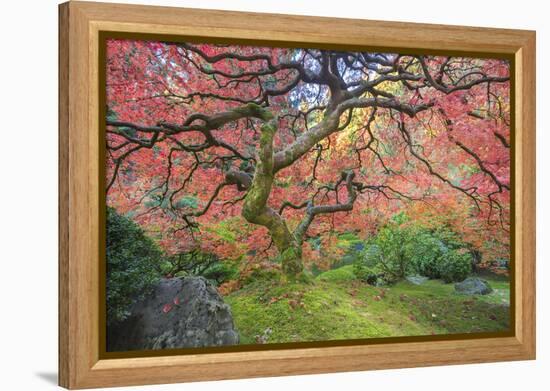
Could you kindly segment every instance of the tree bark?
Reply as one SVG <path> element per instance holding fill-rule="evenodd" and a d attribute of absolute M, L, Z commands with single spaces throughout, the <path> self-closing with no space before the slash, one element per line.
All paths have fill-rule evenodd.
<path fill-rule="evenodd" d="M 303 268 L 301 247 L 293 235 L 289 230 L 285 221 L 281 215 L 267 205 L 267 201 L 271 190 L 274 178 L 273 140 L 276 130 L 276 121 L 271 117 L 261 128 L 260 146 L 258 156 L 258 160 L 255 173 L 251 184 L 243 204 L 242 215 L 248 222 L 266 227 L 270 234 L 272 239 L 280 254 L 280 258 L 283 270 L 288 276 L 294 276 L 302 272 Z"/>
<path fill-rule="evenodd" d="M 354 186 L 353 180 L 356 174 L 352 171 L 345 171 L 341 174 L 348 193 L 348 199 L 346 203 L 331 205 L 325 205 L 313 206 L 312 201 L 308 204 L 304 218 L 296 228 L 294 232 L 294 236 L 299 244 L 302 244 L 306 233 L 315 216 L 323 214 L 340 212 L 351 211 L 353 208 L 354 203 L 357 197 L 357 193 Z"/>

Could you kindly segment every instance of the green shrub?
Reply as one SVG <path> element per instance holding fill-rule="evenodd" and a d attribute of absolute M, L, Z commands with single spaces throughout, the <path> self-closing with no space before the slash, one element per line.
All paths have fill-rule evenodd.
<path fill-rule="evenodd" d="M 436 229 L 429 229 L 411 222 L 405 214 L 401 213 L 396 215 L 384 226 L 379 230 L 378 234 L 367 241 L 361 255 L 354 262 L 354 271 L 358 278 L 369 283 L 376 283 L 381 282 L 392 283 L 412 274 L 425 276 L 434 279 L 443 278 L 446 282 L 463 280 L 471 270 L 472 258 L 467 249 L 467 244 L 461 241 L 457 234 L 443 226 Z"/>
<path fill-rule="evenodd" d="M 182 276 L 202 276 L 219 285 L 235 277 L 238 271 L 235 261 L 219 259 L 215 254 L 204 252 L 198 249 L 169 256 L 166 261 L 161 264 L 161 271 L 163 275 L 167 275 L 179 277 Z"/>
<path fill-rule="evenodd" d="M 223 283 L 236 277 L 238 273 L 237 267 L 227 261 L 224 262 L 220 261 L 210 266 L 205 270 L 203 271 L 201 275 L 219 285 Z"/>
<path fill-rule="evenodd" d="M 410 264 L 409 247 L 413 237 L 413 231 L 402 225 L 406 222 L 406 217 L 401 214 L 395 216 L 390 223 L 380 229 L 379 233 L 375 237 L 368 241 L 364 251 L 364 256 L 362 262 L 368 267 L 377 267 L 386 282 L 391 283 L 405 277 L 410 270 Z"/>
<path fill-rule="evenodd" d="M 166 276 L 171 274 L 173 270 L 173 266 L 172 263 L 167 260 L 162 260 L 164 261 L 160 262 L 158 267 L 161 274 Z"/>
<path fill-rule="evenodd" d="M 354 274 L 358 279 L 367 283 L 371 285 L 375 286 L 379 283 L 379 279 L 383 278 L 380 270 L 376 267 L 371 267 L 367 266 L 363 263 L 355 263 L 353 269 Z"/>
<path fill-rule="evenodd" d="M 260 281 L 269 282 L 281 280 L 282 274 L 280 269 L 277 264 L 265 267 L 258 267 L 253 269 L 242 278 L 243 285 L 246 285 Z"/>
<path fill-rule="evenodd" d="M 382 254 L 380 246 L 373 241 L 373 244 L 366 246 L 362 254 L 362 258 L 359 263 L 361 263 L 368 267 L 373 267 L 377 265 L 380 261 Z"/>
<path fill-rule="evenodd" d="M 107 215 L 106 255 L 107 267 L 106 295 L 107 301 L 107 320 L 108 324 L 122 321 L 130 315 L 130 308 L 133 302 L 140 299 L 149 292 L 160 276 L 159 265 L 163 254 L 153 240 L 147 237 L 139 226 L 129 219 L 119 214 L 112 208 L 107 208 Z"/>
<path fill-rule="evenodd" d="M 442 279 L 447 283 L 463 281 L 471 272 L 472 258 L 471 254 L 467 252 L 462 252 L 459 250 L 451 250 L 441 257 L 439 264 L 439 272 Z"/>
<path fill-rule="evenodd" d="M 440 267 L 439 263 L 444 255 L 448 250 L 444 243 L 432 233 L 426 230 L 419 229 L 415 235 L 411 235 L 412 239 L 411 242 L 406 244 L 406 255 L 411 261 L 411 267 L 415 273 L 433 279 L 441 278 L 440 271 Z"/>

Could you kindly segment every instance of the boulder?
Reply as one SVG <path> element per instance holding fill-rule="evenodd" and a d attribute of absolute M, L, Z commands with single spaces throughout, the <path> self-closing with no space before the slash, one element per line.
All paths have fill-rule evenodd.
<path fill-rule="evenodd" d="M 467 295 L 485 295 L 490 293 L 493 291 L 491 287 L 488 282 L 482 279 L 475 277 L 468 277 L 463 281 L 454 285 L 456 292 L 460 294 Z"/>
<path fill-rule="evenodd" d="M 177 278 L 162 279 L 154 289 L 152 293 L 143 300 L 137 302 L 133 305 L 130 317 L 120 324 L 108 327 L 107 340 L 107 351 L 118 351 L 164 349 L 220 346 L 238 344 L 239 340 L 238 334 L 234 327 L 233 319 L 229 306 L 225 304 L 214 286 L 202 277 Z"/>
<path fill-rule="evenodd" d="M 406 280 L 416 285 L 420 285 L 427 281 L 429 278 L 424 276 L 416 275 L 406 276 Z"/>

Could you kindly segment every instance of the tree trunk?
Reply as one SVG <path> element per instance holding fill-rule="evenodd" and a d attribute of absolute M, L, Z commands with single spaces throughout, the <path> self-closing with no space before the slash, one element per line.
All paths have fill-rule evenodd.
<path fill-rule="evenodd" d="M 262 126 L 261 131 L 260 146 L 258 156 L 259 160 L 256 165 L 256 169 L 252 183 L 244 200 L 242 212 L 243 217 L 250 223 L 261 225 L 268 229 L 272 239 L 279 252 L 283 270 L 287 275 L 292 277 L 302 272 L 303 268 L 301 247 L 294 236 L 289 230 L 283 218 L 274 210 L 267 205 L 267 201 L 270 193 L 274 178 L 273 161 L 273 140 L 276 130 L 276 126 L 272 116 L 266 114 L 265 120 L 269 121 Z"/>

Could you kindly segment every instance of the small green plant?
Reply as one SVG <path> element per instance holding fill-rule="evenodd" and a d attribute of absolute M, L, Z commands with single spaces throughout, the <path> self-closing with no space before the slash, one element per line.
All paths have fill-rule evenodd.
<path fill-rule="evenodd" d="M 436 236 L 430 231 L 422 229 L 417 229 L 412 241 L 406 245 L 407 251 L 407 256 L 411 259 L 412 267 L 417 274 L 434 279 L 440 278 L 440 262 L 445 253 L 449 251 L 448 249 L 441 239 Z"/>
<path fill-rule="evenodd" d="M 237 266 L 235 261 L 223 260 L 214 254 L 195 249 L 187 252 L 184 252 L 170 256 L 161 265 L 161 270 L 163 275 L 172 277 L 195 276 L 202 276 L 214 283 L 219 285 L 235 277 L 238 272 Z"/>
<path fill-rule="evenodd" d="M 359 279 L 371 285 L 375 286 L 379 283 L 379 279 L 381 279 L 383 275 L 377 267 L 371 267 L 367 266 L 363 263 L 354 263 L 353 270 L 355 276 Z"/>
<path fill-rule="evenodd" d="M 107 215 L 106 255 L 107 261 L 107 278 L 106 282 L 107 288 L 107 323 L 111 324 L 122 321 L 129 317 L 132 303 L 144 297 L 151 289 L 160 277 L 159 267 L 162 257 L 162 252 L 153 240 L 147 237 L 139 226 L 126 217 L 119 214 L 112 208 L 107 208 Z"/>
<path fill-rule="evenodd" d="M 215 263 L 205 270 L 201 275 L 219 285 L 231 279 L 235 278 L 238 273 L 238 270 L 235 265 L 227 261 L 220 261 Z"/>
<path fill-rule="evenodd" d="M 435 229 L 429 229 L 410 221 L 403 212 L 394 216 L 391 221 L 380 229 L 377 235 L 371 238 L 365 243 L 365 247 L 360 256 L 354 262 L 354 271 L 358 278 L 371 284 L 381 283 L 393 283 L 411 274 L 416 274 L 435 279 L 442 279 L 447 282 L 461 281 L 471 272 L 472 256 L 467 244 L 462 242 L 455 233 L 445 227 L 439 227 Z"/>
<path fill-rule="evenodd" d="M 259 281 L 264 282 L 273 281 L 277 281 L 281 279 L 282 275 L 280 268 L 276 264 L 270 265 L 267 264 L 262 267 L 255 268 L 246 274 L 242 280 L 244 285 L 251 284 Z"/>
<path fill-rule="evenodd" d="M 380 229 L 379 234 L 367 241 L 363 257 L 356 263 L 363 264 L 368 268 L 376 267 L 385 281 L 391 283 L 405 277 L 410 270 L 410 264 L 411 260 L 408 254 L 408 247 L 413 237 L 413 232 L 403 225 L 408 220 L 404 214 L 397 214 L 387 225 Z M 360 275 L 361 273 L 361 266 L 357 266 Z"/>
<path fill-rule="evenodd" d="M 447 283 L 463 281 L 468 275 L 471 272 L 472 258 L 471 254 L 467 252 L 463 252 L 459 250 L 450 250 L 441 259 L 439 263 L 439 272 L 442 279 Z"/>

